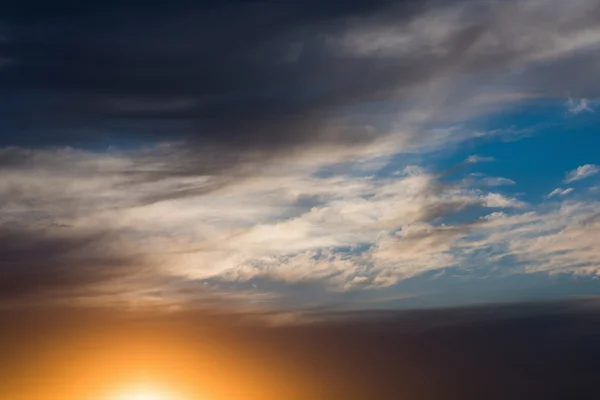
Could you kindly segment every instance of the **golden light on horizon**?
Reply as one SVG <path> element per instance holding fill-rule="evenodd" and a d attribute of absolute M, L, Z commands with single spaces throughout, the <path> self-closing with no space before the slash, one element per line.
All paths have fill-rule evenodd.
<path fill-rule="evenodd" d="M 130 385 L 126 387 L 120 388 L 105 396 L 102 400 L 193 400 L 186 398 L 174 390 L 148 383 L 149 384 L 142 384 Z"/>
<path fill-rule="evenodd" d="M 64 317 L 56 313 L 40 328 L 33 329 L 29 326 L 0 344 L 0 354 L 16 354 L 10 368 L 0 379 L 0 398 L 14 400 L 276 400 L 283 398 L 291 400 L 310 398 L 304 395 L 311 387 L 294 368 L 294 364 L 279 360 L 281 354 L 271 351 L 257 335 L 253 336 L 232 327 L 219 325 L 188 315 L 174 315 L 154 317 L 123 317 L 119 314 L 103 314 L 69 314 Z"/>

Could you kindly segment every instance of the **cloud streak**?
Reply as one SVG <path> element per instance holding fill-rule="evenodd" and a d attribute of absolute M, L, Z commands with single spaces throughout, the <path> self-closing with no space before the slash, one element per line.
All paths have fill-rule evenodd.
<path fill-rule="evenodd" d="M 569 113 L 575 115 L 579 114 L 583 112 L 593 112 L 593 109 L 589 103 L 587 99 L 581 99 L 577 101 L 573 99 L 569 99 L 568 103 L 567 101 L 567 106 Z"/>
<path fill-rule="evenodd" d="M 587 178 L 597 174 L 600 170 L 600 169 L 597 165 L 589 164 L 585 164 L 567 173 L 564 180 L 565 183 L 569 183 Z"/>
<path fill-rule="evenodd" d="M 127 286 L 126 282 L 133 279 L 141 273 L 148 272 L 146 263 L 141 256 L 120 251 L 116 246 L 119 241 L 119 237 L 106 232 L 72 232 L 70 228 L 54 229 L 12 229 L 2 224 L 0 228 L 0 259 L 2 266 L 0 270 L 0 296 L 5 304 L 17 301 L 41 301 L 93 297 L 109 294 L 119 285 Z"/>
<path fill-rule="evenodd" d="M 523 203 L 498 193 L 481 191 L 458 183 L 442 183 L 437 176 L 417 167 L 406 168 L 403 174 L 392 179 L 345 175 L 322 177 L 307 175 L 306 166 L 284 170 L 278 167 L 260 176 L 248 177 L 233 186 L 228 185 L 203 192 L 199 191 L 207 181 L 207 177 L 173 176 L 157 181 L 135 180 L 137 169 L 148 162 L 152 152 L 96 154 L 79 150 L 30 150 L 10 149 L 2 153 L 7 172 L 0 180 L 0 195 L 5 199 L 1 231 L 13 238 L 9 226 L 19 226 L 21 239 L 10 240 L 23 245 L 13 252 L 12 245 L 3 246 L 9 265 L 2 270 L 11 276 L 20 270 L 23 278 L 29 274 L 58 277 L 57 288 L 71 289 L 69 285 L 87 287 L 89 282 L 77 280 L 89 273 L 90 284 L 101 283 L 114 288 L 116 281 L 126 282 L 125 276 L 131 276 L 131 286 L 140 291 L 162 288 L 164 294 L 202 299 L 218 290 L 211 282 L 251 282 L 267 278 L 273 287 L 311 281 L 336 292 L 354 288 L 385 286 L 421 272 L 453 264 L 444 245 L 405 256 L 405 263 L 394 262 L 390 255 L 402 249 L 427 247 L 429 243 L 439 243 L 448 231 L 453 239 L 462 228 L 437 228 L 438 221 L 449 215 L 471 208 L 521 208 Z M 192 295 L 187 290 L 182 295 L 177 282 L 195 281 L 207 282 Z M 154 155 L 158 164 L 163 158 L 161 151 Z M 428 232 L 429 239 L 419 234 L 414 230 Z M 143 271 L 146 278 L 137 280 L 136 275 Z M 183 196 L 181 190 L 194 191 Z M 95 231 L 108 232 L 97 237 Z M 68 274 L 72 269 L 73 281 Z"/>
<path fill-rule="evenodd" d="M 568 188 L 564 189 L 560 188 L 556 188 L 548 194 L 548 198 L 551 198 L 555 196 L 565 196 L 573 192 L 574 189 L 572 188 Z"/>

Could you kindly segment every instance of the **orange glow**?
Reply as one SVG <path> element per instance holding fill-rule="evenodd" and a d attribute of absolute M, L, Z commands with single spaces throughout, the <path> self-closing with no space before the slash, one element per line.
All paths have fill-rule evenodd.
<path fill-rule="evenodd" d="M 203 379 L 220 380 L 224 371 L 220 371 L 216 374 L 206 374 L 205 364 L 216 362 L 210 345 L 206 344 L 200 357 L 193 347 L 187 348 L 185 340 L 179 335 L 167 336 L 150 328 L 148 332 L 125 330 L 100 335 L 92 334 L 88 336 L 72 338 L 52 348 L 46 348 L 36 355 L 36 363 L 29 365 L 30 371 L 24 378 L 19 392 L 28 394 L 27 399 L 38 399 L 59 398 L 65 400 L 212 400 L 213 396 L 204 396 Z M 204 347 L 205 343 L 199 342 L 194 345 Z"/>
<path fill-rule="evenodd" d="M 76 315 L 62 318 L 53 313 L 53 320 L 42 329 L 33 326 L 0 341 L 0 358 L 13 360 L 10 365 L 0 365 L 0 398 L 15 400 L 236 400 L 306 399 L 302 392 L 306 386 L 292 369 L 272 368 L 269 361 L 276 353 L 258 351 L 245 336 L 231 327 L 223 328 L 198 319 L 191 321 L 186 318 L 125 320 Z"/>
<path fill-rule="evenodd" d="M 188 400 L 182 395 L 174 390 L 170 390 L 166 388 L 151 384 L 145 383 L 147 384 L 140 384 L 130 385 L 116 390 L 104 396 L 101 396 L 101 400 Z"/>

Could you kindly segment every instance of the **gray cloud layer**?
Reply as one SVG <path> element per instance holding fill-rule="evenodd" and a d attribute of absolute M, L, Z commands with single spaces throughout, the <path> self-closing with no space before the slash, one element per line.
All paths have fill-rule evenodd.
<path fill-rule="evenodd" d="M 73 297 L 90 295 L 94 292 L 99 295 L 98 285 L 114 283 L 124 278 L 129 278 L 139 270 L 141 258 L 137 258 L 132 255 L 118 254 L 113 247 L 118 238 L 104 233 L 84 233 L 60 232 L 60 228 L 51 231 L 45 230 L 12 230 L 2 225 L 0 233 L 0 296 L 4 302 L 14 299 L 45 299 L 66 296 Z"/>

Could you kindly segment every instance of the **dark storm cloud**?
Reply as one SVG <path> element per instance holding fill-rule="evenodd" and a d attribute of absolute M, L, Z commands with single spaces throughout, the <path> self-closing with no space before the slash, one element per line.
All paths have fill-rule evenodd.
<path fill-rule="evenodd" d="M 349 6 L 337 2 L 334 6 L 315 7 L 315 3 L 236 3 L 208 6 L 178 5 L 138 9 L 131 4 L 115 5 L 98 2 L 92 4 L 92 9 L 60 13 L 48 9 L 48 15 L 34 9 L 31 16 L 23 9 L 13 10 L 13 18 L 7 21 L 9 39 L 2 44 L 2 54 L 15 62 L 0 75 L 6 95 L 5 102 L 12 102 L 10 128 L 45 135 L 38 131 L 43 128 L 48 136 L 31 139 L 40 142 L 89 138 L 76 136 L 115 131 L 156 135 L 156 140 L 186 139 L 227 146 L 278 147 L 301 144 L 312 137 L 324 134 L 322 124 L 334 119 L 334 110 L 327 109 L 325 102 L 337 107 L 338 100 L 328 101 L 332 75 L 343 63 L 323 67 L 322 63 L 329 57 L 317 36 L 331 29 L 328 24 L 377 7 L 366 3 Z M 298 40 L 305 41 L 310 54 L 295 62 L 286 61 Z M 361 140 L 361 132 L 356 132 L 354 140 Z M 24 92 L 28 93 L 27 100 L 20 97 Z M 351 134 L 343 140 L 353 141 Z"/>
<path fill-rule="evenodd" d="M 127 254 L 121 254 L 109 249 L 108 242 L 117 239 L 108 232 L 98 233 L 69 233 L 70 227 L 53 227 L 51 232 L 33 229 L 17 229 L 1 228 L 0 233 L 0 298 L 7 302 L 34 299 L 54 300 L 61 296 L 89 295 L 96 292 L 97 285 L 110 283 L 129 278 L 146 269 L 142 258 Z"/>
<path fill-rule="evenodd" d="M 462 9 L 460 4 L 376 1 L 328 2 L 302 1 L 286 2 L 179 2 L 164 3 L 152 2 L 141 7 L 135 2 L 91 2 L 71 7 L 65 2 L 4 6 L 3 33 L 0 55 L 11 62 L 0 69 L 3 143 L 36 144 L 98 143 L 104 140 L 185 141 L 204 154 L 207 148 L 224 156 L 230 166 L 247 161 L 239 153 L 258 152 L 264 158 L 280 152 L 315 145 L 353 146 L 366 143 L 389 131 L 389 125 L 356 108 L 371 102 L 405 99 L 432 79 L 494 69 L 498 71 L 526 56 L 533 49 L 519 47 L 516 39 L 504 33 L 508 19 L 496 18 L 493 9 L 505 7 L 503 15 L 518 8 L 515 2 L 503 7 L 500 2 L 475 6 L 468 2 L 450 30 L 434 43 L 423 42 L 426 31 L 411 32 L 414 50 L 388 53 L 376 48 L 361 49 L 361 41 L 352 44 L 353 33 L 385 27 L 400 28 L 439 9 Z M 560 29 L 585 29 L 591 18 L 573 17 L 570 25 Z M 494 45 L 481 51 L 479 44 L 491 38 Z M 365 126 L 376 124 L 375 132 Z M 540 85 L 553 79 L 552 73 Z M 218 162 L 210 168 L 220 169 Z"/>

